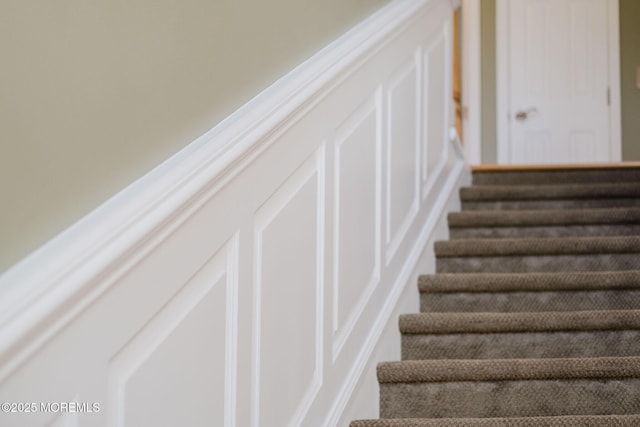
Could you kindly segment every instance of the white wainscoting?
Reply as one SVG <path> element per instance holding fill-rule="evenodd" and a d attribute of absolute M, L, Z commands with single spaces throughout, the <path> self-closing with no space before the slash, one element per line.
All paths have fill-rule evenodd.
<path fill-rule="evenodd" d="M 364 374 L 370 375 L 384 332 L 393 327 L 402 296 L 415 287 L 415 270 L 422 253 L 459 186 L 466 167 L 458 141 L 451 138 L 451 0 L 396 0 L 284 77 L 229 118 L 0 277 L 0 402 L 28 403 L 33 413 L 0 413 L 0 425 L 41 426 L 261 426 L 338 426 L 346 413 L 368 413 L 353 409 Z M 39 403 L 79 402 L 83 411 L 43 411 Z"/>

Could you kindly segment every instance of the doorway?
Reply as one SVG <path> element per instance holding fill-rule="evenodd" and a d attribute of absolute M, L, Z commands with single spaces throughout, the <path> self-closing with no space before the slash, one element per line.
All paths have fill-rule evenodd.
<path fill-rule="evenodd" d="M 599 163 L 620 161 L 619 62 L 617 0 L 496 0 L 497 75 L 498 163 L 515 164 Z"/>

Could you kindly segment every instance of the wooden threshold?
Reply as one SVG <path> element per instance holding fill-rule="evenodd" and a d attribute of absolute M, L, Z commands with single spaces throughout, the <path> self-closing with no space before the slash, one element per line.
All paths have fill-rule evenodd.
<path fill-rule="evenodd" d="M 559 170 L 577 170 L 600 169 L 615 169 L 640 168 L 640 162 L 619 162 L 615 163 L 596 163 L 574 164 L 533 164 L 511 165 L 487 164 L 470 166 L 473 172 L 497 172 L 520 171 L 536 171 Z"/>

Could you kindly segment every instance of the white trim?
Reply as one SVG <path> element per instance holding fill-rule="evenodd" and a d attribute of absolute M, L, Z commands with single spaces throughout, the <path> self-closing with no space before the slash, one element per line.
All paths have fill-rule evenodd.
<path fill-rule="evenodd" d="M 501 164 L 505 164 L 509 163 L 510 157 L 510 148 L 508 143 L 509 135 L 510 106 L 509 101 L 509 92 L 510 78 L 508 70 L 509 44 L 509 27 L 508 23 L 509 7 L 508 0 L 496 0 L 496 99 L 496 141 L 497 163 Z"/>
<path fill-rule="evenodd" d="M 420 69 L 422 47 L 418 46 L 413 54 L 412 61 L 404 65 L 393 78 L 386 89 L 387 102 L 386 121 L 386 154 L 386 207 L 385 242 L 386 246 L 385 255 L 385 261 L 386 267 L 390 264 L 411 226 L 414 222 L 419 212 L 420 196 L 420 159 L 421 137 L 420 133 L 421 105 L 421 79 Z M 394 114 L 392 101 L 393 97 L 393 91 L 411 72 L 415 73 L 415 93 L 416 97 L 415 108 L 415 135 L 414 148 L 416 155 L 414 161 L 414 197 L 410 207 L 397 229 L 393 233 L 391 224 L 392 216 L 391 212 L 392 202 L 392 163 L 393 157 L 392 153 L 393 141 L 393 120 Z"/>
<path fill-rule="evenodd" d="M 231 307 L 231 310 L 227 309 L 226 317 L 227 329 L 225 332 L 226 349 L 226 375 L 228 378 L 225 385 L 225 427 L 232 427 L 236 425 L 237 416 L 238 362 L 238 353 L 239 291 L 240 246 L 240 238 L 237 232 L 229 242 L 227 248 L 227 262 L 226 266 L 227 284 L 227 307 Z"/>
<path fill-rule="evenodd" d="M 609 114 L 610 134 L 610 162 L 620 162 L 622 158 L 621 114 L 620 61 L 620 38 L 619 33 L 620 29 L 619 10 L 619 0 L 609 0 L 608 14 L 609 22 L 608 31 L 609 37 L 608 41 L 609 61 L 609 78 L 610 100 Z"/>
<path fill-rule="evenodd" d="M 510 92 L 509 57 L 509 0 L 496 0 L 496 83 L 497 151 L 498 163 L 505 164 L 510 162 L 509 131 L 510 110 L 509 101 Z M 619 162 L 621 158 L 621 116 L 620 73 L 619 32 L 619 0 L 608 0 L 608 46 L 609 62 L 608 67 L 609 73 L 610 103 L 609 114 L 610 162 Z"/>
<path fill-rule="evenodd" d="M 464 139 L 463 143 L 468 163 L 473 164 L 481 164 L 481 158 L 481 51 L 480 2 L 476 0 L 462 0 L 462 103 L 463 131 Z"/>
<path fill-rule="evenodd" d="M 276 402 L 280 424 L 303 424 L 310 419 L 317 424 L 342 417 L 345 406 L 360 399 L 352 393 L 366 367 L 371 366 L 373 349 L 386 347 L 387 340 L 380 342 L 410 285 L 421 254 L 433 261 L 432 252 L 423 250 L 434 229 L 442 229 L 445 208 L 455 197 L 465 171 L 464 154 L 450 127 L 451 114 L 445 114 L 445 138 L 425 142 L 448 150 L 428 198 L 419 205 L 420 210 L 394 262 L 386 269 L 382 262 L 384 213 L 385 147 L 387 98 L 381 95 L 404 60 L 449 28 L 451 13 L 449 0 L 396 0 L 296 69 L 216 127 L 5 274 L 0 280 L 0 383 L 7 390 L 55 382 L 55 377 L 69 374 L 80 394 L 104 395 L 104 379 L 113 355 L 149 323 L 155 313 L 181 302 L 179 290 L 223 244 L 235 259 L 227 261 L 227 282 L 237 284 L 225 298 L 238 309 L 226 316 L 229 328 L 225 333 L 226 354 L 216 352 L 216 362 L 234 382 L 226 387 L 228 401 L 216 403 L 216 412 L 228 416 L 226 424 L 255 425 L 272 417 L 272 412 L 259 413 L 259 405 Z M 333 360 L 331 320 L 333 256 L 335 152 L 334 139 L 339 128 L 373 92 L 379 105 L 376 114 L 376 212 L 366 211 L 368 222 L 375 216 L 376 231 L 375 246 L 378 284 L 369 303 L 355 307 L 358 319 L 346 326 L 351 337 L 338 360 Z M 293 340 L 304 360 L 304 381 L 295 382 L 297 395 L 260 395 L 259 381 L 272 381 L 271 377 L 260 378 L 260 371 L 277 364 L 278 354 L 266 345 L 270 322 L 258 325 L 260 319 L 284 320 L 287 313 L 280 313 L 280 298 L 268 299 L 260 281 L 274 264 L 270 255 L 279 253 L 278 241 L 295 242 L 297 235 L 279 239 L 268 232 L 288 229 L 280 221 L 312 221 L 317 243 L 284 260 L 288 263 L 300 263 L 305 279 L 315 275 L 315 288 L 304 289 L 304 300 L 317 311 L 304 316 L 297 331 L 308 334 L 309 340 Z M 79 346 L 63 360 L 55 355 L 70 344 L 90 342 L 91 333 L 107 328 L 98 348 Z M 290 211 L 286 202 L 301 189 L 303 197 L 317 197 L 317 206 L 293 204 Z M 450 71 L 432 84 L 451 93 Z M 418 101 L 409 95 L 396 98 L 409 108 L 422 102 L 423 90 Z M 298 290 L 297 276 L 292 276 L 280 290 Z M 450 67 L 450 34 L 448 30 L 445 66 Z M 363 178 L 355 162 L 351 178 Z M 171 367 L 174 359 L 168 356 L 157 359 Z M 442 108 L 450 112 L 451 100 L 447 95 Z M 260 232 L 272 220 L 276 221 L 263 237 Z M 429 119 L 421 113 L 419 129 Z M 152 404 L 154 390 L 150 389 L 146 400 Z M 361 135 L 369 142 L 370 130 Z M 144 348 L 133 355 L 147 354 Z M 274 217 L 283 208 L 283 216 Z"/>
<path fill-rule="evenodd" d="M 332 346 L 332 363 L 335 363 L 363 313 L 380 282 L 381 268 L 380 244 L 381 238 L 381 221 L 382 167 L 381 163 L 382 143 L 382 118 L 383 104 L 382 87 L 378 86 L 371 98 L 372 104 L 366 103 L 360 107 L 354 118 L 359 121 L 349 123 L 347 130 L 339 133 L 335 143 L 334 180 L 334 223 L 333 290 L 332 331 L 334 335 Z M 342 325 L 339 324 L 339 309 L 340 269 L 340 194 L 341 190 L 340 175 L 341 148 L 346 139 L 350 137 L 355 129 L 359 127 L 363 119 L 370 117 L 371 113 L 375 113 L 376 121 L 375 156 L 375 228 L 374 239 L 375 245 L 374 264 L 369 281 L 361 295 Z"/>
<path fill-rule="evenodd" d="M 224 427 L 235 426 L 237 375 L 236 363 L 237 357 L 237 341 L 236 336 L 238 313 L 237 297 L 238 281 L 238 235 L 237 233 L 192 276 L 171 301 L 152 316 L 142 329 L 136 332 L 135 337 L 116 353 L 111 359 L 107 379 L 107 392 L 110 398 L 106 416 L 109 426 L 124 426 L 126 405 L 125 398 L 127 382 L 159 347 L 173 334 L 198 305 L 217 287 L 224 286 L 226 295 L 225 312 L 225 378 Z"/>
<path fill-rule="evenodd" d="M 322 385 L 323 379 L 323 326 L 324 314 L 322 309 L 324 297 L 324 238 L 317 238 L 324 235 L 325 226 L 324 222 L 325 202 L 324 192 L 325 146 L 323 143 L 320 148 L 307 159 L 276 191 L 266 204 L 254 216 L 254 242 L 253 313 L 252 360 L 252 403 L 252 427 L 260 427 L 262 398 L 261 400 L 262 343 L 263 333 L 262 327 L 263 261 L 264 256 L 263 245 L 263 236 L 265 231 L 283 210 L 314 177 L 317 181 L 316 188 L 316 214 L 317 218 L 316 229 L 316 241 L 315 325 L 315 359 L 312 380 L 303 393 L 289 425 L 299 425 L 311 406 Z"/>
<path fill-rule="evenodd" d="M 3 336 L 0 345 L 0 377 L 9 370 L 6 359 L 13 357 L 20 347 L 30 353 L 47 339 L 44 335 L 39 342 L 23 342 L 35 329 L 47 329 L 50 337 L 151 251 L 244 168 L 273 141 L 275 136 L 289 127 L 307 110 L 326 96 L 330 89 L 363 60 L 383 48 L 392 37 L 412 22 L 415 14 L 431 0 L 399 0 L 380 10 L 271 86 L 222 122 L 152 171 L 128 187 L 0 276 L 0 328 Z M 48 323 L 55 312 L 66 304 L 74 305 L 74 310 L 65 314 L 54 326 Z M 149 242 L 147 238 L 162 228 L 161 232 Z M 135 250 L 135 256 L 131 258 L 126 255 Z M 193 199 L 204 192 L 206 196 Z"/>
<path fill-rule="evenodd" d="M 426 219 L 421 229 L 420 233 L 388 295 L 384 305 L 380 311 L 366 340 L 339 392 L 335 398 L 327 417 L 322 425 L 326 427 L 332 427 L 337 426 L 348 402 L 350 397 L 353 393 L 358 381 L 361 377 L 382 334 L 389 323 L 391 316 L 394 312 L 411 274 L 415 267 L 424 248 L 442 216 L 450 198 L 456 194 L 466 169 L 462 150 L 457 139 L 451 141 L 458 159 L 453 166 Z"/>

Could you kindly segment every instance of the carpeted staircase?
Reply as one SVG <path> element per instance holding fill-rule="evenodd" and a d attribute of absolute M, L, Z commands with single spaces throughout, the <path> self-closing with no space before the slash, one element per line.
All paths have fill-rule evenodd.
<path fill-rule="evenodd" d="M 350 427 L 559 426 L 640 426 L 640 167 L 623 165 L 607 167 L 535 168 L 474 170 L 473 186 L 461 189 L 462 212 L 449 214 L 450 240 L 435 242 L 436 274 L 419 277 L 420 313 L 402 315 L 399 320 L 402 337 L 402 361 L 379 363 L 380 420 L 353 421 Z"/>

